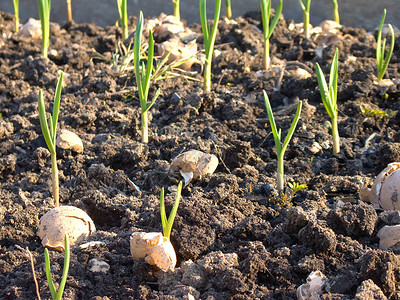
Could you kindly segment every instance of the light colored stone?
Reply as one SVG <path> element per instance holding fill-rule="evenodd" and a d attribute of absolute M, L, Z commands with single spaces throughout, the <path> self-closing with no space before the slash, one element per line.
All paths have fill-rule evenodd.
<path fill-rule="evenodd" d="M 100 273 L 107 273 L 110 269 L 110 265 L 106 262 L 102 260 L 97 258 L 92 258 L 88 263 L 89 269 L 91 272 Z"/>

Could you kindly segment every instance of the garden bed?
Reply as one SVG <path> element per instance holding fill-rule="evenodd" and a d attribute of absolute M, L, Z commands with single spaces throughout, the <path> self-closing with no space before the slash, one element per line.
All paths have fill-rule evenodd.
<path fill-rule="evenodd" d="M 280 82 L 278 73 L 270 77 L 260 76 L 263 49 L 260 13 L 250 13 L 231 22 L 221 21 L 215 48 L 221 52 L 213 61 L 212 92 L 203 93 L 200 73 L 194 76 L 199 82 L 182 76 L 155 82 L 150 94 L 159 86 L 162 92 L 151 110 L 148 145 L 140 142 L 140 111 L 133 72 L 119 73 L 107 62 L 94 58 L 92 50 L 111 57 L 118 39 L 118 32 L 113 25 L 104 29 L 92 24 L 51 25 L 50 48 L 58 52 L 41 59 L 41 40 L 30 40 L 14 35 L 12 15 L 1 13 L 0 22 L 0 169 L 0 299 L 32 299 L 37 296 L 26 246 L 32 251 L 40 292 L 43 298 L 50 298 L 44 268 L 44 248 L 36 235 L 38 219 L 54 205 L 50 187 L 50 156 L 41 133 L 37 105 L 39 89 L 43 89 L 46 104 L 52 103 L 59 70 L 65 71 L 58 127 L 76 132 L 84 142 L 84 154 L 77 154 L 70 150 L 57 149 L 60 177 L 60 204 L 80 207 L 90 215 L 98 230 L 89 240 L 103 242 L 87 248 L 72 247 L 70 270 L 64 295 L 66 299 L 182 299 L 189 294 L 204 299 L 292 299 L 311 271 L 320 270 L 328 278 L 323 299 L 366 299 L 361 290 L 382 293 L 391 299 L 400 299 L 400 261 L 396 251 L 378 250 L 377 232 L 383 225 L 400 223 L 399 213 L 374 210 L 371 205 L 358 201 L 362 181 L 368 185 L 389 162 L 400 161 L 400 113 L 391 118 L 365 117 L 360 108 L 399 111 L 400 82 L 388 87 L 376 86 L 375 37 L 361 28 L 341 27 L 342 38 L 323 49 L 322 58 L 317 58 L 317 45 L 311 40 L 307 40 L 291 21 L 280 20 L 271 39 L 272 63 L 286 63 L 286 69 Z M 129 236 L 134 231 L 161 231 L 159 208 L 159 190 L 177 183 L 167 173 L 169 164 L 174 157 L 191 148 L 217 155 L 220 164 L 214 174 L 190 183 L 184 190 L 171 236 L 178 257 L 177 270 L 173 273 L 160 272 L 141 260 L 133 262 L 129 247 Z M 263 89 L 268 93 L 275 115 L 276 122 L 286 136 L 293 116 L 292 104 L 302 99 L 303 108 L 297 128 L 285 156 L 285 181 L 306 184 L 308 188 L 298 192 L 292 202 L 275 201 L 276 154 L 262 94 Z M 341 152 L 333 155 L 328 116 L 321 101 L 315 70 L 316 61 L 327 75 L 336 46 L 339 48 L 338 103 Z M 399 38 L 386 77 L 399 78 L 400 59 Z M 57 283 L 61 274 L 64 254 L 52 251 L 51 259 Z M 93 258 L 104 261 L 111 267 L 104 272 L 92 272 Z M 298 77 L 298 66 L 313 73 L 307 78 Z M 199 35 L 198 46 L 202 48 L 200 24 L 190 26 Z M 127 177 L 142 189 L 140 193 L 131 188 Z M 167 194 L 167 211 L 172 207 L 173 195 Z"/>

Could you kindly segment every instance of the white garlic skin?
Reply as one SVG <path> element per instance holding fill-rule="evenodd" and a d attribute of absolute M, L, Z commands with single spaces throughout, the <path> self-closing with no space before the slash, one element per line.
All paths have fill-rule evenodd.
<path fill-rule="evenodd" d="M 379 200 L 381 205 L 384 210 L 400 210 L 400 169 L 398 169 L 386 176 L 384 180 L 381 185 L 380 189 Z"/>
<path fill-rule="evenodd" d="M 92 234 L 96 229 L 92 219 L 82 210 L 73 206 L 60 206 L 50 210 L 44 215 L 43 215 L 39 221 L 37 234 L 42 240 L 42 244 L 43 246 L 61 251 L 64 250 L 64 239 L 66 234 L 68 234 L 69 240 L 71 246 L 83 240 Z"/>
<path fill-rule="evenodd" d="M 148 264 L 157 266 L 160 269 L 166 272 L 170 270 L 173 271 L 176 265 L 177 260 L 175 251 L 168 237 L 164 237 L 161 233 L 155 232 L 146 233 L 144 232 L 133 232 L 130 239 L 130 248 L 133 259 L 136 260 L 143 258 Z"/>

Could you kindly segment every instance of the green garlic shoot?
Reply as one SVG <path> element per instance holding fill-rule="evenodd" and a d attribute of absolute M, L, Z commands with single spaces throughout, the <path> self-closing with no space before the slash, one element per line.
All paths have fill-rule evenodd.
<path fill-rule="evenodd" d="M 226 17 L 227 19 L 231 19 L 232 17 L 231 2 L 231 0 L 226 0 Z"/>
<path fill-rule="evenodd" d="M 42 37 L 42 54 L 44 58 L 47 58 L 48 56 L 49 39 L 50 33 L 50 18 L 51 0 L 38 0 L 39 16 L 41 21 Z"/>
<path fill-rule="evenodd" d="M 316 65 L 317 78 L 320 91 L 321 97 L 323 104 L 331 119 L 332 128 L 333 148 L 333 153 L 340 153 L 340 140 L 338 130 L 338 123 L 337 100 L 337 94 L 338 60 L 338 47 L 336 49 L 331 66 L 329 78 L 329 86 L 328 86 L 321 68 L 317 62 Z"/>
<path fill-rule="evenodd" d="M 68 22 L 71 23 L 73 22 L 72 15 L 71 0 L 67 0 L 67 6 L 68 18 Z"/>
<path fill-rule="evenodd" d="M 385 59 L 384 55 L 386 46 L 386 38 L 382 39 L 382 30 L 384 22 L 386 15 L 386 9 L 384 9 L 381 19 L 377 39 L 377 43 L 376 56 L 377 64 L 378 82 L 382 80 L 385 74 L 387 68 L 389 64 L 391 57 L 393 53 L 395 42 L 395 36 L 393 28 L 391 24 L 388 24 L 389 29 L 391 34 L 391 42 L 389 50 Z"/>
<path fill-rule="evenodd" d="M 172 0 L 174 7 L 174 15 L 180 22 L 180 0 Z"/>
<path fill-rule="evenodd" d="M 310 16 L 310 8 L 311 0 L 304 0 L 306 2 L 303 2 L 303 0 L 299 0 L 298 0 L 302 10 L 303 10 L 303 32 L 306 38 L 309 38 L 310 36 L 309 32 Z"/>
<path fill-rule="evenodd" d="M 52 178 L 52 192 L 56 207 L 60 206 L 59 205 L 59 183 L 57 163 L 56 150 L 56 134 L 59 111 L 60 101 L 62 87 L 63 75 L 62 70 L 58 79 L 53 105 L 53 113 L 49 118 L 49 125 L 47 120 L 45 107 L 42 90 L 39 91 L 38 102 L 38 106 L 41 129 L 48 148 L 51 154 Z"/>
<path fill-rule="evenodd" d="M 271 0 L 261 0 L 261 8 L 262 18 L 264 37 L 264 45 L 263 66 L 264 70 L 269 70 L 271 62 L 270 61 L 269 44 L 269 40 L 272 34 L 279 19 L 282 10 L 283 2 L 282 0 L 279 1 L 278 7 L 270 25 L 271 7 Z"/>
<path fill-rule="evenodd" d="M 148 97 L 153 66 L 154 46 L 154 42 L 153 35 L 151 31 L 149 31 L 149 41 L 147 63 L 146 67 L 143 61 L 141 64 L 140 58 L 141 42 L 143 26 L 143 14 L 141 10 L 139 17 L 136 28 L 134 44 L 134 59 L 135 75 L 138 91 L 141 108 L 141 119 L 142 143 L 148 143 L 148 112 L 155 102 L 160 93 L 160 89 L 157 90 L 155 94 L 150 103 L 148 103 Z"/>
<path fill-rule="evenodd" d="M 221 7 L 221 0 L 215 0 L 215 11 L 213 27 L 212 29 L 207 25 L 206 4 L 206 0 L 200 0 L 200 17 L 202 28 L 205 52 L 204 79 L 204 91 L 208 92 L 211 91 L 211 66 L 214 49 L 214 47 L 216 36 Z M 212 30 L 210 34 L 210 29 Z"/>
<path fill-rule="evenodd" d="M 64 265 L 63 270 L 62 277 L 58 290 L 55 287 L 52 278 L 50 262 L 49 253 L 47 248 L 46 247 L 44 251 L 45 259 L 45 266 L 46 276 L 49 287 L 51 294 L 53 300 L 61 300 L 64 290 L 68 274 L 70 262 L 70 246 L 69 242 L 68 235 L 65 235 L 64 246 Z"/>
<path fill-rule="evenodd" d="M 161 189 L 160 198 L 160 212 L 163 230 L 163 236 L 169 238 L 171 233 L 172 227 L 178 208 L 181 196 L 182 186 L 182 182 L 179 182 L 173 207 L 169 216 L 167 220 L 165 209 L 164 192 L 164 188 Z"/>
<path fill-rule="evenodd" d="M 332 0 L 333 8 L 334 21 L 339 24 L 340 24 L 340 22 L 339 13 L 337 0 Z"/>
<path fill-rule="evenodd" d="M 19 0 L 13 0 L 14 16 L 15 28 L 15 32 L 18 33 L 19 29 Z"/>
<path fill-rule="evenodd" d="M 128 25 L 127 6 L 127 0 L 117 0 L 118 10 L 120 18 L 122 30 L 122 40 L 126 40 L 128 37 Z"/>
<path fill-rule="evenodd" d="M 276 148 L 277 156 L 277 188 L 279 192 L 284 192 L 284 155 L 287 147 L 292 137 L 298 122 L 300 116 L 302 105 L 301 101 L 298 103 L 296 113 L 289 130 L 287 135 L 283 143 L 281 141 L 281 129 L 277 129 L 272 110 L 267 93 L 263 91 L 264 98 L 270 124 Z"/>

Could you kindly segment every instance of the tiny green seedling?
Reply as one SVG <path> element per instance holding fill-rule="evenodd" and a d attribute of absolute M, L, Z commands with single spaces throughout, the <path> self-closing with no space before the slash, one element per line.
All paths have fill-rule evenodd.
<path fill-rule="evenodd" d="M 337 91 L 338 69 L 338 49 L 336 49 L 331 66 L 329 78 L 329 88 L 328 86 L 321 68 L 317 62 L 316 65 L 317 78 L 320 91 L 321 97 L 323 104 L 331 119 L 332 128 L 333 148 L 333 153 L 340 153 L 340 139 L 338 131 L 338 127 L 337 96 Z"/>
<path fill-rule="evenodd" d="M 62 277 L 58 290 L 55 287 L 52 278 L 50 262 L 49 253 L 46 247 L 44 253 L 45 257 L 45 266 L 46 276 L 49 287 L 51 294 L 53 300 L 61 300 L 64 290 L 68 274 L 70 262 L 70 246 L 69 242 L 68 235 L 65 235 L 64 246 L 64 265 L 63 270 Z"/>
<path fill-rule="evenodd" d="M 163 230 L 163 236 L 169 238 L 171 233 L 172 227 L 178 208 L 181 196 L 182 186 L 182 182 L 179 182 L 173 207 L 169 216 L 167 220 L 165 209 L 164 192 L 164 188 L 161 189 L 160 200 L 160 212 Z"/>
<path fill-rule="evenodd" d="M 13 0 L 14 16 L 15 28 L 15 32 L 18 33 L 19 29 L 19 0 Z"/>
<path fill-rule="evenodd" d="M 278 7 L 270 25 L 271 7 L 271 0 L 261 0 L 261 8 L 262 18 L 264 37 L 264 45 L 263 66 L 264 70 L 268 70 L 270 67 L 270 57 L 269 40 L 272 34 L 279 19 L 282 10 L 283 2 L 282 0 L 279 1 Z"/>
<path fill-rule="evenodd" d="M 211 91 L 211 66 L 214 49 L 214 46 L 217 32 L 218 22 L 220 14 L 221 6 L 221 0 L 215 0 L 215 10 L 214 21 L 212 29 L 208 26 L 207 22 L 206 7 L 206 0 L 200 0 L 200 17 L 202 28 L 203 37 L 205 50 L 205 54 L 204 77 L 204 91 L 208 92 Z"/>
<path fill-rule="evenodd" d="M 52 192 L 56 207 L 60 206 L 59 205 L 59 183 L 57 163 L 56 152 L 56 134 L 59 111 L 60 101 L 62 87 L 63 75 L 62 70 L 58 79 L 53 105 L 53 114 L 49 118 L 49 125 L 47 121 L 46 113 L 42 90 L 39 91 L 38 101 L 38 105 L 39 115 L 42 132 L 48 148 L 51 154 L 52 178 Z"/>
<path fill-rule="evenodd" d="M 298 182 L 294 182 L 290 183 L 289 181 L 288 185 L 289 187 L 292 191 L 293 196 L 299 191 L 303 189 L 306 189 L 307 187 L 307 185 L 305 184 L 299 184 Z"/>
<path fill-rule="evenodd" d="M 143 61 L 141 65 L 140 59 L 141 41 L 142 36 L 143 20 L 143 14 L 141 11 L 140 13 L 136 28 L 134 44 L 134 59 L 135 75 L 139 96 L 140 103 L 141 107 L 141 119 L 142 141 L 144 143 L 148 143 L 148 112 L 155 102 L 160 93 L 160 89 L 157 90 L 155 94 L 150 103 L 148 103 L 148 97 L 150 85 L 150 81 L 152 76 L 153 63 L 154 49 L 154 43 L 153 36 L 151 31 L 149 31 L 149 41 L 147 63 L 146 68 Z"/>
<path fill-rule="evenodd" d="M 97 52 L 93 47 L 92 52 L 98 59 L 103 60 L 111 64 L 114 70 L 119 73 L 123 73 L 128 72 L 135 68 L 130 64 L 134 61 L 134 52 L 132 48 L 132 43 L 127 46 L 122 42 L 118 41 L 115 47 L 115 50 L 112 56 L 112 58 L 108 58 L 102 54 Z"/>
<path fill-rule="evenodd" d="M 227 19 L 231 19 L 232 17 L 231 2 L 231 0 L 226 0 L 226 10 L 225 8 L 226 13 L 226 17 Z"/>
<path fill-rule="evenodd" d="M 174 8 L 174 15 L 180 22 L 180 0 L 172 0 L 172 1 Z"/>
<path fill-rule="evenodd" d="M 397 111 L 389 110 L 391 109 L 385 110 L 379 110 L 369 109 L 365 107 L 360 107 L 360 109 L 362 113 L 365 117 L 374 117 L 379 120 L 384 120 L 389 119 L 397 115 Z"/>
<path fill-rule="evenodd" d="M 128 25 L 127 6 L 127 0 L 117 0 L 118 10 L 120 18 L 122 30 L 122 40 L 126 40 L 128 37 Z"/>
<path fill-rule="evenodd" d="M 386 42 L 386 38 L 382 39 L 382 30 L 386 15 L 386 9 L 384 9 L 381 19 L 377 37 L 377 41 L 376 56 L 377 64 L 378 82 L 382 80 L 385 74 L 387 68 L 389 64 L 391 57 L 393 53 L 395 42 L 395 36 L 393 28 L 391 24 L 387 24 L 391 34 L 391 42 L 389 50 L 385 59 L 384 53 L 385 55 Z"/>
<path fill-rule="evenodd" d="M 310 36 L 309 32 L 310 16 L 310 8 L 311 0 L 304 0 L 306 2 L 302 2 L 304 1 L 302 0 L 298 0 L 302 10 L 303 10 L 303 32 L 306 38 L 309 38 Z"/>
<path fill-rule="evenodd" d="M 267 93 L 263 91 L 264 98 L 270 124 L 275 143 L 277 155 L 277 187 L 279 192 L 283 192 L 284 188 L 284 154 L 289 143 L 292 137 L 298 122 L 300 116 L 302 105 L 301 101 L 298 103 L 296 113 L 289 130 L 287 135 L 282 145 L 281 140 L 281 129 L 277 130 L 276 124 L 274 118 L 272 110 Z"/>
<path fill-rule="evenodd" d="M 179 76 L 183 77 L 187 79 L 195 81 L 200 81 L 196 78 L 189 76 L 196 73 L 185 71 L 179 68 L 183 64 L 188 60 L 192 59 L 192 55 L 185 58 L 178 58 L 169 63 L 168 62 L 170 55 L 172 50 L 161 60 L 156 58 L 156 62 L 155 66 L 153 70 L 152 80 L 156 81 L 160 80 L 173 78 Z"/>
<path fill-rule="evenodd" d="M 48 57 L 49 40 L 50 32 L 50 18 L 51 0 L 38 0 L 39 14 L 41 22 L 42 36 L 42 54 L 44 58 Z"/>
<path fill-rule="evenodd" d="M 337 0 L 332 0 L 333 8 L 334 21 L 339 24 L 340 24 L 339 12 Z"/>
<path fill-rule="evenodd" d="M 293 183 L 288 183 L 288 188 L 290 189 L 286 189 L 285 192 L 281 192 L 280 194 L 276 194 L 271 198 L 268 200 L 273 204 L 277 205 L 280 207 L 289 207 L 293 205 L 293 202 L 292 202 L 294 198 L 296 193 L 301 190 L 307 188 L 307 184 L 300 184 L 296 182 L 291 182 Z"/>

